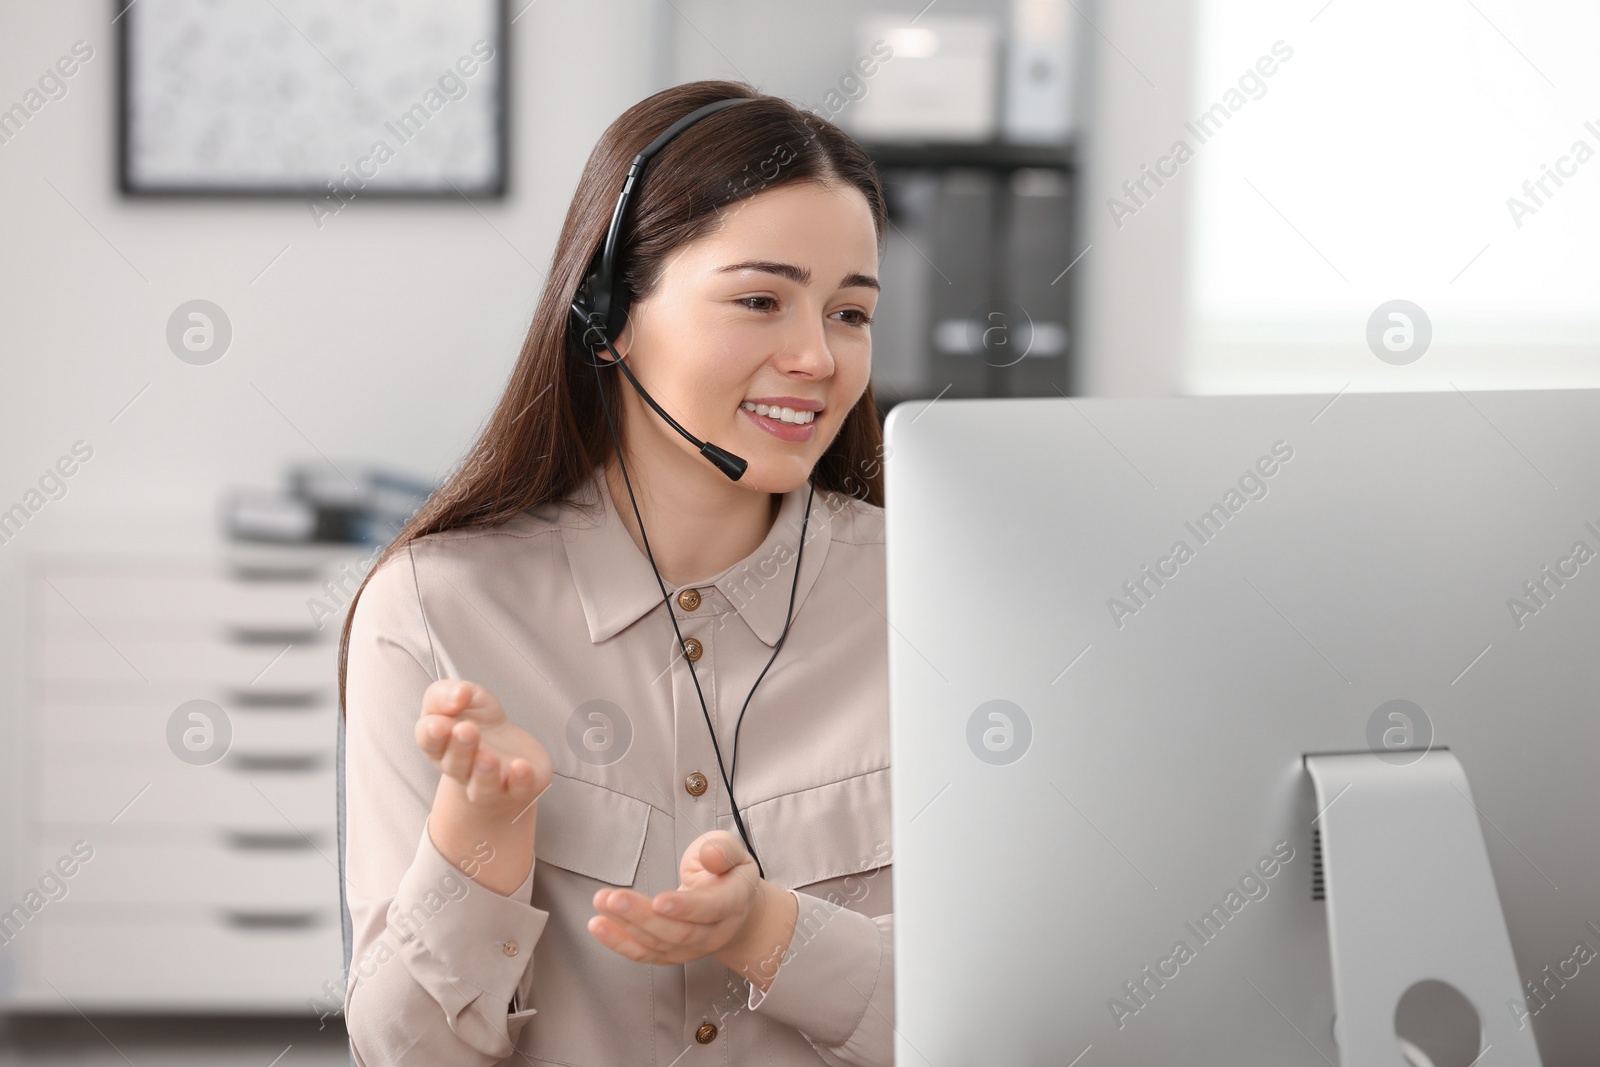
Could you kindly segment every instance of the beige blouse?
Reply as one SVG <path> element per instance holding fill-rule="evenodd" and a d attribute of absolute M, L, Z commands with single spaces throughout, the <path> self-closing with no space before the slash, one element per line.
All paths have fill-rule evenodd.
<path fill-rule="evenodd" d="M 347 892 L 354 942 L 344 1010 L 355 1060 L 362 1065 L 562 1064 L 568 1067 L 877 1065 L 893 1063 L 893 963 L 884 519 L 882 509 L 825 489 L 814 494 L 789 635 L 750 703 L 738 736 L 734 794 L 768 880 L 795 893 L 799 912 L 793 939 L 766 994 L 711 956 L 673 967 L 633 962 L 602 945 L 586 930 L 598 887 L 630 887 L 646 895 L 678 887 L 678 862 L 691 841 L 714 827 L 737 833 L 683 648 L 678 647 L 652 566 L 621 523 L 599 469 L 569 499 L 529 510 L 493 530 L 451 531 L 419 539 L 376 570 L 356 607 L 347 665 Z M 422 691 L 439 677 L 483 684 L 552 755 L 555 779 L 538 803 L 533 870 L 515 893 L 501 897 L 453 867 L 434 847 L 424 827 L 440 774 L 413 741 Z M 760 548 L 732 567 L 668 591 L 726 760 L 733 759 L 735 719 L 784 628 L 807 493 L 803 486 L 783 496 L 777 520 Z"/>

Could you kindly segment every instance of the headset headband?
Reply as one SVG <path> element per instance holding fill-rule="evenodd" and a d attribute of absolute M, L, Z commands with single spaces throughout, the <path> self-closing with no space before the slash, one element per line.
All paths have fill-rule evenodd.
<path fill-rule="evenodd" d="M 651 159 L 670 141 L 686 128 L 703 118 L 731 106 L 754 101 L 757 97 L 733 97 L 712 102 L 685 115 L 671 124 L 634 157 L 626 176 L 605 238 L 593 259 L 582 287 L 588 290 L 585 328 L 593 325 L 593 315 L 598 314 L 609 339 L 614 339 L 621 329 L 623 321 L 612 322 L 614 309 L 616 252 L 625 213 L 634 191 Z"/>

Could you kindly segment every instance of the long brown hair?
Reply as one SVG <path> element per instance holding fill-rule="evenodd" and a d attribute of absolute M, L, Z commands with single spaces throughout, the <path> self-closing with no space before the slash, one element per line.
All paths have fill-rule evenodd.
<path fill-rule="evenodd" d="M 707 80 L 682 84 L 657 93 L 630 107 L 604 131 L 586 163 L 553 253 L 551 268 L 508 385 L 481 433 L 460 464 L 383 550 L 352 598 L 341 632 L 338 670 L 340 715 L 344 714 L 349 638 L 357 602 L 373 572 L 415 540 L 443 530 L 497 526 L 526 510 L 571 495 L 607 457 L 614 446 L 602 412 L 600 388 L 611 411 L 621 411 L 618 374 L 603 374 L 600 382 L 568 338 L 569 305 L 607 229 L 629 164 L 637 154 L 672 122 L 705 104 L 728 97 L 749 97 L 755 102 L 724 109 L 693 124 L 670 142 L 653 159 L 630 204 L 619 239 L 620 289 L 632 301 L 644 300 L 658 284 L 667 254 L 713 229 L 723 206 L 779 185 L 807 181 L 853 186 L 865 196 L 873 216 L 881 256 L 887 212 L 875 167 L 862 148 L 832 122 L 738 81 Z M 811 474 L 811 483 L 882 507 L 882 430 L 870 383 Z"/>

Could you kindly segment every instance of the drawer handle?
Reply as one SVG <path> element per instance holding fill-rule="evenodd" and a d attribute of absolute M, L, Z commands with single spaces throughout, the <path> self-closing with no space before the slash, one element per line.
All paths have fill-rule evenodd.
<path fill-rule="evenodd" d="M 323 632 L 311 627 L 286 627 L 234 625 L 227 628 L 227 638 L 234 643 L 244 645 L 270 645 L 274 646 L 317 643 L 323 639 Z"/>
<path fill-rule="evenodd" d="M 236 563 L 230 568 L 231 577 L 236 580 L 250 582 L 315 582 L 321 575 L 321 569 L 313 565 L 290 565 L 250 564 Z"/>
<path fill-rule="evenodd" d="M 235 752 L 228 760 L 229 765 L 240 772 L 304 773 L 316 770 L 323 762 L 323 753 L 245 753 Z"/>
<path fill-rule="evenodd" d="M 244 851 L 302 851 L 315 848 L 322 835 L 316 830 L 304 835 L 293 832 L 226 831 L 225 836 L 229 848 Z"/>
<path fill-rule="evenodd" d="M 227 909 L 222 912 L 223 921 L 230 927 L 243 930 L 308 929 L 320 925 L 320 916 L 317 910 L 292 912 L 274 911 L 256 911 Z"/>
<path fill-rule="evenodd" d="M 293 710 L 317 707 L 323 698 L 323 690 L 319 688 L 304 690 L 238 689 L 228 690 L 226 701 L 230 706 L 245 708 Z"/>

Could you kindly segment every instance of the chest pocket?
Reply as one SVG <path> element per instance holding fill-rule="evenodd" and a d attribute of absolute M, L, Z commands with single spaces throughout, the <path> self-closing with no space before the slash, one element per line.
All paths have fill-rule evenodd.
<path fill-rule="evenodd" d="M 633 887 L 644 846 L 651 807 L 641 800 L 590 782 L 556 773 L 547 792 L 539 799 L 534 851 L 536 860 L 615 886 Z"/>
<path fill-rule="evenodd" d="M 785 888 L 797 889 L 883 867 L 892 862 L 890 787 L 888 767 L 835 782 L 782 795 L 741 810 L 761 856 L 768 880 Z"/>

